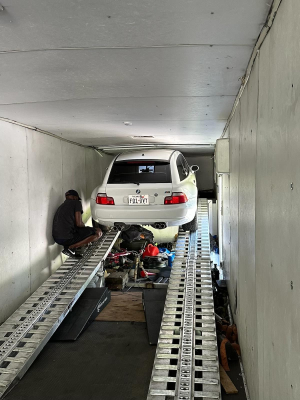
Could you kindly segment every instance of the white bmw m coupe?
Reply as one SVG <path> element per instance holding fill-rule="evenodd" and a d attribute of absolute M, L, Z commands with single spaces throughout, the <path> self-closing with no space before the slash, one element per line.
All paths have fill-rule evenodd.
<path fill-rule="evenodd" d="M 91 199 L 92 219 L 102 225 L 120 227 L 133 224 L 150 225 L 157 229 L 161 229 L 171 226 L 182 226 L 183 230 L 195 231 L 197 227 L 197 201 L 198 193 L 195 172 L 200 168 L 195 165 L 190 167 L 184 157 L 179 151 L 171 150 L 156 149 L 150 150 L 129 152 L 120 154 L 114 158 L 106 172 L 103 183 L 92 192 Z"/>

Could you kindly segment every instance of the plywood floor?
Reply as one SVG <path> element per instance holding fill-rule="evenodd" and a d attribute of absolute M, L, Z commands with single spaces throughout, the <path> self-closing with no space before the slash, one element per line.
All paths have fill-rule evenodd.
<path fill-rule="evenodd" d="M 111 292 L 111 301 L 100 314 L 96 317 L 96 321 L 129 322 L 145 322 L 145 318 L 143 306 L 142 301 L 142 292 Z"/>

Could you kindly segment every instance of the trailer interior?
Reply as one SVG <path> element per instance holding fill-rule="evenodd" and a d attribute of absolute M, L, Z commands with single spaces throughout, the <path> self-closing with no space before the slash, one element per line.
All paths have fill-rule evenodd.
<path fill-rule="evenodd" d="M 193 400 L 276 400 L 300 398 L 299 372 L 300 352 L 298 307 L 299 281 L 299 195 L 300 179 L 297 166 L 299 158 L 299 25 L 300 3 L 295 0 L 85 0 L 27 0 L 0 0 L 0 183 L 1 187 L 0 340 L 0 399 L 13 400 Z M 70 189 L 76 190 L 81 198 L 83 224 L 95 228 L 90 202 L 93 190 L 100 186 L 113 159 L 120 153 L 163 149 L 181 151 L 190 174 L 194 174 L 198 193 L 195 229 L 185 230 L 183 226 L 166 227 L 162 224 L 103 227 L 101 239 L 78 251 L 80 258 L 66 257 L 52 236 L 53 217 Z M 138 172 L 153 173 L 152 167 Z M 178 202 L 182 194 L 174 193 Z"/>

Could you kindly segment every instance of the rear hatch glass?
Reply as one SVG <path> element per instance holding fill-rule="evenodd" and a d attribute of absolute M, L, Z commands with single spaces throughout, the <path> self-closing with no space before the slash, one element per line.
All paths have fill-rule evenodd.
<path fill-rule="evenodd" d="M 125 161 L 115 162 L 113 166 L 107 183 L 112 184 L 143 183 L 171 183 L 171 177 L 170 166 L 169 162 L 165 161 L 146 161 L 142 160 L 140 161 Z"/>

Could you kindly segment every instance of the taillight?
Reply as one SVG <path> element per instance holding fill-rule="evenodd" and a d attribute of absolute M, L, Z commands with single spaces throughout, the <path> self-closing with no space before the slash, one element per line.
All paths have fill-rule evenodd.
<path fill-rule="evenodd" d="M 111 197 L 107 197 L 107 194 L 105 193 L 98 193 L 96 198 L 96 202 L 97 204 L 106 205 L 114 205 L 114 199 Z"/>
<path fill-rule="evenodd" d="M 164 202 L 165 206 L 167 204 L 178 204 L 185 203 L 189 200 L 188 199 L 185 193 L 179 192 L 177 193 L 172 193 L 172 196 L 165 197 Z"/>

